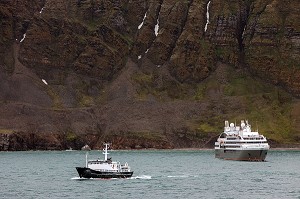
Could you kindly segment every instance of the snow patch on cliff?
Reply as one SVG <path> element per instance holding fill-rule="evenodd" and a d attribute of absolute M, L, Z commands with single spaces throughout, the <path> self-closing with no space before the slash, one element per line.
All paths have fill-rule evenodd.
<path fill-rule="evenodd" d="M 157 25 L 156 23 L 154 31 L 156 36 L 158 35 L 159 25 L 159 18 L 157 18 Z"/>
<path fill-rule="evenodd" d="M 49 84 L 45 81 L 47 80 L 42 79 L 42 82 L 47 85 Z"/>
<path fill-rule="evenodd" d="M 242 34 L 242 38 L 244 38 L 246 29 L 246 25 L 245 24 Z"/>
<path fill-rule="evenodd" d="M 211 1 L 209 1 L 207 5 L 206 16 L 207 19 L 206 24 L 204 30 L 206 32 L 208 27 L 209 21 L 209 9 Z"/>
<path fill-rule="evenodd" d="M 44 8 L 44 6 L 40 11 L 39 13 L 41 14 L 43 12 Z"/>
<path fill-rule="evenodd" d="M 20 41 L 21 42 L 23 42 L 26 37 L 26 32 L 25 34 L 24 32 L 23 37 Z"/>
<path fill-rule="evenodd" d="M 141 29 L 147 16 L 147 11 L 144 16 L 143 21 L 141 23 L 138 27 L 138 29 Z"/>

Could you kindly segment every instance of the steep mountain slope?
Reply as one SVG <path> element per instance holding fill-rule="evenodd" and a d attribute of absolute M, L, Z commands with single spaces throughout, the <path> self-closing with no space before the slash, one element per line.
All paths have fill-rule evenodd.
<path fill-rule="evenodd" d="M 104 140 L 112 141 L 116 147 L 143 148 L 210 147 L 221 130 L 225 119 L 237 120 L 246 118 L 259 124 L 260 131 L 271 139 L 273 145 L 300 144 L 300 127 L 298 123 L 300 119 L 300 42 L 299 1 L 280 0 L 187 0 L 183 1 L 171 0 L 128 0 L 124 1 L 108 0 L 46 0 L 20 1 L 0 1 L 0 135 L 0 150 L 39 149 L 61 149 L 70 147 L 79 148 L 87 143 L 94 148 L 99 147 Z"/>

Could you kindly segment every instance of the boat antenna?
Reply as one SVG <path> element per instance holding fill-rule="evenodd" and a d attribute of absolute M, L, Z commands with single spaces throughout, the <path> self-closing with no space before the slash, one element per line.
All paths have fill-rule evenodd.
<path fill-rule="evenodd" d="M 103 150 L 103 153 L 105 157 L 104 160 L 107 161 L 107 158 L 109 153 L 107 152 L 108 150 L 108 146 L 111 144 L 107 143 L 104 143 L 105 147 Z"/>
<path fill-rule="evenodd" d="M 88 151 L 86 151 L 86 169 L 88 166 Z"/>

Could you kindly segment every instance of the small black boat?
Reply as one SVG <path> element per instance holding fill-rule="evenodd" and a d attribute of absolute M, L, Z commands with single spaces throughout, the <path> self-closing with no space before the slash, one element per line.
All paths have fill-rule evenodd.
<path fill-rule="evenodd" d="M 123 165 L 122 166 L 120 162 L 116 162 L 112 161 L 112 159 L 107 157 L 109 144 L 105 142 L 105 148 L 103 149 L 104 159 L 105 160 L 98 160 L 100 159 L 94 160 L 87 160 L 87 153 L 86 156 L 86 166 L 84 167 L 76 167 L 76 169 L 81 179 L 82 178 L 128 178 L 132 176 L 133 175 L 133 171 L 131 171 L 129 166 L 127 162 Z"/>

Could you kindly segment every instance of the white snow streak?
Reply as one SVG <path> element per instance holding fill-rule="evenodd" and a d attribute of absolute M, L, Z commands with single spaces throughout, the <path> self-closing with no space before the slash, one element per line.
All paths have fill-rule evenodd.
<path fill-rule="evenodd" d="M 42 79 L 42 82 L 47 85 L 49 84 L 45 81 L 47 80 Z"/>
<path fill-rule="evenodd" d="M 41 14 L 43 12 L 44 8 L 44 6 L 40 11 L 39 13 Z"/>
<path fill-rule="evenodd" d="M 147 11 L 144 16 L 143 20 L 139 26 L 138 25 L 138 29 L 141 29 L 142 25 L 143 26 L 145 19 L 147 16 Z"/>
<path fill-rule="evenodd" d="M 148 48 L 145 52 L 145 54 L 147 54 L 149 50 Z"/>
<path fill-rule="evenodd" d="M 209 21 L 209 8 L 211 1 L 209 1 L 207 5 L 207 10 L 206 14 L 207 20 L 204 30 L 206 32 L 208 27 Z"/>
<path fill-rule="evenodd" d="M 23 37 L 20 41 L 21 42 L 23 42 L 26 36 L 26 32 L 25 34 L 24 32 Z"/>
<path fill-rule="evenodd" d="M 158 35 L 159 25 L 159 18 L 157 18 L 157 24 L 155 25 L 155 29 L 154 29 L 156 37 Z"/>
<path fill-rule="evenodd" d="M 242 37 L 243 39 L 245 34 L 246 28 L 246 24 L 243 30 Z"/>

